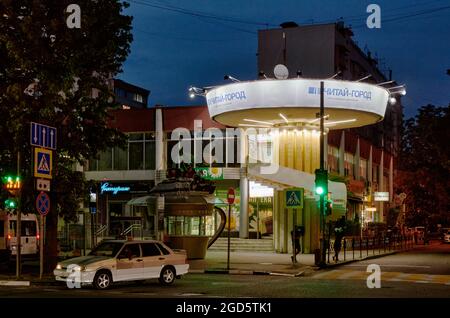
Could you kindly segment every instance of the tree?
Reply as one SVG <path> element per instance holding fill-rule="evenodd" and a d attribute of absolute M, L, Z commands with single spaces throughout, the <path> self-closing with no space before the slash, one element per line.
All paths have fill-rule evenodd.
<path fill-rule="evenodd" d="M 56 264 L 57 234 L 57 218 L 60 214 L 67 220 L 73 220 L 85 192 L 81 172 L 74 171 L 75 162 L 82 163 L 108 147 L 123 144 L 125 136 L 114 129 L 108 128 L 108 109 L 115 106 L 110 84 L 112 77 L 119 73 L 122 65 L 130 51 L 132 17 L 125 15 L 123 11 L 128 5 L 117 0 L 76 0 L 81 10 L 81 28 L 69 28 L 66 21 L 70 14 L 65 11 L 71 0 L 2 0 L 0 4 L 0 96 L 0 118 L 4 121 L 0 127 L 0 159 L 3 171 L 14 171 L 16 166 L 16 153 L 21 153 L 21 172 L 24 182 L 21 201 L 22 211 L 34 214 L 33 204 L 36 196 L 32 174 L 32 156 L 29 141 L 31 121 L 48 124 L 57 128 L 57 149 L 54 153 L 53 176 L 51 188 L 52 209 L 47 217 L 47 270 L 52 270 Z"/>
<path fill-rule="evenodd" d="M 447 220 L 450 212 L 450 149 L 448 142 L 450 135 L 450 105 L 446 107 L 439 107 L 428 105 L 420 108 L 416 116 L 406 121 L 402 143 L 402 151 L 400 161 L 401 177 L 399 181 L 399 190 L 408 194 L 405 202 L 407 209 L 406 222 L 408 226 L 431 225 L 432 220 Z"/>

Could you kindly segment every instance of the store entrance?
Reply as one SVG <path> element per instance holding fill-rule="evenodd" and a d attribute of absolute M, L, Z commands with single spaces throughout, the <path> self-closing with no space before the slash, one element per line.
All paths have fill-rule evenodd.
<path fill-rule="evenodd" d="M 273 188 L 264 185 L 250 180 L 249 185 L 249 238 L 253 239 L 272 238 L 273 234 Z"/>

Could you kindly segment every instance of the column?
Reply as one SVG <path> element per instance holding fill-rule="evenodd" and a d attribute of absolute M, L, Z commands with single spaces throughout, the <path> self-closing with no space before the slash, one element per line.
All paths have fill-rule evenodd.
<path fill-rule="evenodd" d="M 355 177 L 355 180 L 359 181 L 360 179 L 360 141 L 358 137 L 357 142 L 356 149 L 354 159 L 354 165 L 355 169 L 354 173 Z"/>
<path fill-rule="evenodd" d="M 165 160 L 163 137 L 164 132 L 163 131 L 163 125 L 162 108 L 156 108 L 155 113 L 155 185 L 161 181 L 165 178 L 164 172 L 166 168 L 167 160 Z"/>
<path fill-rule="evenodd" d="M 393 200 L 393 194 L 394 190 L 393 181 L 394 174 L 393 169 L 393 158 L 392 154 L 390 158 L 389 171 L 389 201 L 392 202 Z"/>
<path fill-rule="evenodd" d="M 247 175 L 247 167 L 246 156 L 248 147 L 247 142 L 248 142 L 246 132 L 242 129 L 240 129 L 240 138 L 239 142 L 240 152 L 240 160 L 241 164 L 240 173 L 240 213 L 239 238 L 249 238 L 249 213 L 248 209 L 249 193 L 248 186 L 249 188 L 249 183 Z"/>
<path fill-rule="evenodd" d="M 340 143 L 339 152 L 339 175 L 344 176 L 345 174 L 344 168 L 345 168 L 344 162 L 345 158 L 344 156 L 345 152 L 345 131 L 342 131 Z"/>
<path fill-rule="evenodd" d="M 378 191 L 386 191 L 384 183 L 384 150 L 382 150 L 381 154 L 381 158 L 379 168 L 379 184 Z M 383 222 L 384 204 L 384 202 L 379 202 L 379 222 Z"/>

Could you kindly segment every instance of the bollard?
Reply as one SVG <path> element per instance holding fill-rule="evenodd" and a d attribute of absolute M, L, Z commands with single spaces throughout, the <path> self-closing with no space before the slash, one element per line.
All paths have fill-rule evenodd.
<path fill-rule="evenodd" d="M 344 249 L 344 262 L 346 259 L 346 242 L 345 238 L 343 239 L 344 243 L 343 245 Z"/>
<path fill-rule="evenodd" d="M 375 237 L 372 238 L 372 243 L 373 255 L 375 255 Z"/>
<path fill-rule="evenodd" d="M 360 237 L 359 244 L 360 254 L 360 258 L 362 258 L 362 237 Z"/>
<path fill-rule="evenodd" d="M 366 256 L 368 256 L 369 252 L 369 244 L 368 246 L 369 242 L 369 238 L 367 236 L 366 239 Z"/>
<path fill-rule="evenodd" d="M 355 258 L 354 252 L 356 252 L 354 250 L 355 240 L 353 236 L 352 239 L 352 249 L 353 261 Z"/>

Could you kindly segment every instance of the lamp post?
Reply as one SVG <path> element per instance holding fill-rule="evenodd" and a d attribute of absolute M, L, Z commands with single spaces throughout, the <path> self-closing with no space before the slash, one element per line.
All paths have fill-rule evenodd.
<path fill-rule="evenodd" d="M 320 169 L 323 173 L 324 169 L 324 83 L 322 80 L 320 83 L 320 115 L 319 113 L 320 119 Z M 320 221 L 322 233 L 321 250 L 321 261 L 319 262 L 324 266 L 326 257 L 325 242 L 326 237 L 325 234 L 325 220 L 324 201 L 324 197 L 328 194 L 324 191 L 320 195 L 320 199 L 319 203 L 320 207 Z"/>

